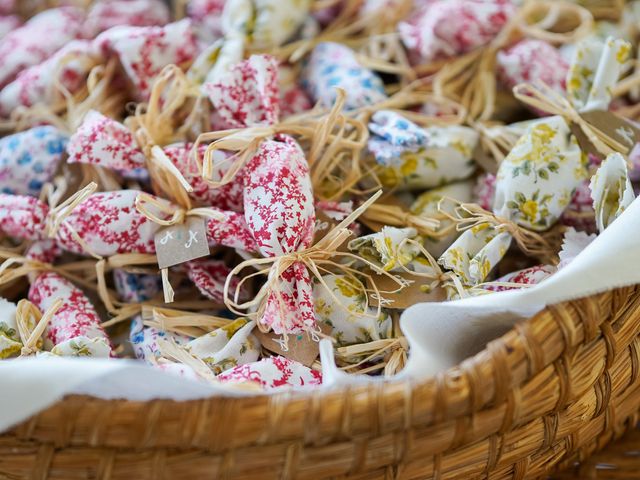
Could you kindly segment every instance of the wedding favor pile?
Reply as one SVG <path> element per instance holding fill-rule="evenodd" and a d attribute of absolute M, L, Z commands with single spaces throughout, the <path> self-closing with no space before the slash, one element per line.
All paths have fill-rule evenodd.
<path fill-rule="evenodd" d="M 195 0 L 171 4 L 158 0 L 0 1 L 0 276 L 0 340 L 0 360 L 17 361 L 28 356 L 129 358 L 178 376 L 258 390 L 322 384 L 319 340 L 331 341 L 337 366 L 346 373 L 391 376 L 401 372 L 411 352 L 398 322 L 405 308 L 423 302 L 439 302 L 532 287 L 564 268 L 635 200 L 634 181 L 640 181 L 638 40 L 640 36 L 640 3 L 491 0 Z"/>

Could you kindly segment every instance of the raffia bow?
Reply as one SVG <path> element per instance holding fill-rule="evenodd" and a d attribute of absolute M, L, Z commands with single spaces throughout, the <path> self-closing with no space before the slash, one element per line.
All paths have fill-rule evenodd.
<path fill-rule="evenodd" d="M 225 219 L 224 214 L 212 208 L 194 208 L 187 210 L 172 204 L 164 200 L 145 193 L 141 193 L 136 197 L 135 204 L 137 211 L 151 221 L 162 226 L 169 226 L 181 224 L 190 216 L 195 216 L 203 218 L 209 218 L 221 221 Z M 170 284 L 168 276 L 168 268 L 162 268 L 161 272 L 165 301 L 167 303 L 172 303 L 174 298 L 174 291 Z M 161 217 L 150 209 L 154 208 L 162 214 L 171 216 L 167 219 Z"/>
<path fill-rule="evenodd" d="M 439 231 L 440 223 L 438 219 L 411 213 L 398 205 L 378 203 L 374 203 L 362 215 L 363 220 L 373 221 L 382 225 L 387 225 L 401 228 L 406 227 L 414 228 L 421 235 L 433 237 L 440 235 Z"/>
<path fill-rule="evenodd" d="M 525 3 L 492 41 L 487 45 L 455 59 L 417 67 L 418 72 L 424 74 L 428 71 L 437 72 L 434 79 L 434 88 L 437 93 L 457 99 L 468 109 L 470 119 L 488 120 L 494 115 L 497 99 L 495 71 L 496 54 L 502 49 L 524 37 L 538 39 L 555 44 L 573 43 L 590 33 L 593 23 L 593 18 L 590 12 L 583 7 L 566 1 L 532 0 Z M 559 33 L 557 26 L 564 27 L 568 24 L 569 30 L 565 33 Z M 571 29 L 572 20 L 578 24 Z M 537 22 L 531 24 L 530 20 Z"/>
<path fill-rule="evenodd" d="M 152 87 L 149 100 L 146 104 L 138 104 L 134 115 L 126 119 L 125 123 L 133 133 L 140 148 L 147 158 L 147 167 L 155 185 L 156 191 L 162 192 L 175 202 L 187 207 L 191 204 L 188 195 L 193 189 L 191 185 L 166 155 L 160 146 L 169 144 L 184 137 L 194 120 L 200 100 L 199 94 L 191 111 L 180 128 L 176 128 L 177 117 L 190 98 L 194 97 L 194 86 L 190 83 L 181 69 L 175 65 L 167 65 L 161 72 Z"/>
<path fill-rule="evenodd" d="M 463 231 L 486 224 L 490 225 L 500 231 L 508 232 L 514 239 L 521 250 L 525 253 L 532 256 L 543 257 L 550 255 L 554 250 L 548 240 L 541 234 L 527 229 L 508 219 L 500 217 L 486 210 L 474 203 L 464 203 L 448 197 L 443 197 L 440 201 L 438 207 L 439 211 L 453 222 L 456 226 L 456 231 Z M 456 206 L 453 214 L 447 212 L 441 205 L 445 202 L 453 202 Z"/>
<path fill-rule="evenodd" d="M 22 345 L 20 357 L 24 357 L 32 355 L 36 353 L 40 350 L 42 343 L 41 338 L 48 324 L 58 310 L 62 306 L 63 300 L 59 298 L 43 313 L 32 303 L 25 299 L 20 300 L 17 305 L 16 312 L 16 322 Z"/>
<path fill-rule="evenodd" d="M 259 125 L 242 128 L 225 130 L 201 134 L 195 142 L 192 155 L 205 181 L 215 189 L 231 182 L 255 154 L 264 141 L 277 135 L 289 135 L 310 143 L 308 158 L 312 182 L 315 192 L 326 199 L 338 196 L 346 192 L 361 179 L 360 155 L 368 139 L 368 130 L 362 122 L 342 112 L 346 95 L 342 89 L 337 89 L 336 101 L 329 112 L 323 112 L 316 108 L 308 112 L 290 117 L 284 121 L 273 125 Z M 328 178 L 339 179 L 339 187 L 330 189 L 328 194 L 322 195 L 326 190 L 323 184 Z M 219 150 L 233 152 L 231 156 L 216 160 L 213 155 Z M 199 153 L 199 145 L 210 141 L 202 159 Z M 217 170 L 225 170 L 224 175 L 218 181 L 214 177 Z"/>
<path fill-rule="evenodd" d="M 513 88 L 514 96 L 523 103 L 545 112 L 563 117 L 568 124 L 573 124 L 578 126 L 595 148 L 604 156 L 618 152 L 625 152 L 629 146 L 621 143 L 600 129 L 586 121 L 567 99 L 547 85 L 543 84 L 536 86 L 529 84 L 520 84 Z"/>
<path fill-rule="evenodd" d="M 378 299 L 385 293 L 395 293 L 405 286 L 402 279 L 393 275 L 367 260 L 352 253 L 337 250 L 352 234 L 348 227 L 373 203 L 378 199 L 383 192 L 379 191 L 355 210 L 315 244 L 307 249 L 269 258 L 257 258 L 246 260 L 235 267 L 227 277 L 224 288 L 224 297 L 227 308 L 238 315 L 246 315 L 241 311 L 255 308 L 257 312 L 247 315 L 253 318 L 260 318 L 266 306 L 266 300 L 273 294 L 283 309 L 282 293 L 280 287 L 280 277 L 287 269 L 296 263 L 302 263 L 326 290 L 338 306 L 352 313 L 335 295 L 323 278 L 323 273 L 338 271 L 348 277 L 350 281 L 366 294 L 369 291 L 357 277 L 357 275 L 371 278 L 372 292 Z M 369 275 L 349 265 L 335 261 L 334 257 L 363 262 L 376 273 L 391 278 L 399 287 L 393 291 L 380 291 Z M 243 283 L 258 275 L 267 275 L 267 280 L 253 300 L 239 304 L 238 299 Z M 242 278 L 236 288 L 232 299 L 229 294 L 232 278 L 248 267 L 256 268 L 258 271 Z M 365 295 L 365 306 L 361 314 L 367 317 L 368 295 Z M 379 317 L 383 302 L 379 301 L 374 319 Z M 258 322 L 258 328 L 264 330 L 265 326 Z M 311 332 L 313 336 L 319 332 Z"/>

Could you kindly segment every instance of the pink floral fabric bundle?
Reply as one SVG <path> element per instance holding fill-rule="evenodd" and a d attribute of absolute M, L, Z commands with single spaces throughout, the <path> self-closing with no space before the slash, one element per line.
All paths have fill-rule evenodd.
<path fill-rule="evenodd" d="M 299 387 L 315 385 L 320 385 L 322 382 L 322 375 L 320 371 L 310 369 L 299 363 L 283 357 L 270 357 L 256 362 L 238 366 L 230 369 L 218 375 L 217 379 L 225 383 L 255 383 L 267 390 L 284 387 Z"/>
<path fill-rule="evenodd" d="M 400 23 L 398 28 L 402 40 L 407 49 L 413 54 L 414 60 L 418 63 L 426 63 L 463 54 L 488 44 L 500 31 L 516 11 L 516 7 L 511 0 L 429 0 L 420 6 L 417 12 L 411 16 L 410 20 Z"/>
<path fill-rule="evenodd" d="M 38 274 L 32 281 L 28 294 L 28 299 L 43 312 L 47 311 L 57 300 L 62 299 L 62 303 L 55 312 L 46 328 L 46 339 L 53 354 L 65 356 L 111 356 L 112 348 L 108 337 L 101 325 L 101 320 L 93 305 L 82 291 L 58 273 L 51 271 L 45 271 Z M 51 263 L 61 253 L 56 244 L 49 239 L 32 245 L 25 255 L 28 259 Z"/>
<path fill-rule="evenodd" d="M 272 138 L 263 141 L 238 175 L 244 187 L 244 215 L 247 227 L 260 253 L 267 258 L 279 257 L 303 250 L 312 244 L 315 220 L 314 202 L 308 165 L 302 150 L 293 137 L 277 135 Z M 219 82 L 205 86 L 213 105 L 229 123 L 240 127 L 276 124 L 279 113 L 276 59 L 262 54 L 235 65 Z M 283 272 L 279 272 L 265 300 L 259 322 L 279 333 L 299 332 L 316 328 L 313 306 L 313 289 L 309 273 L 303 263 L 295 262 Z"/>
<path fill-rule="evenodd" d="M 92 38 L 101 32 L 120 25 L 137 26 L 142 27 L 146 26 L 163 25 L 169 22 L 170 18 L 170 13 L 166 4 L 160 0 L 100 0 L 93 3 L 88 13 L 83 27 L 85 38 Z"/>
<path fill-rule="evenodd" d="M 130 129 L 124 125 L 94 110 L 88 112 L 79 128 L 70 138 L 67 149 L 69 163 L 85 163 L 107 168 L 126 174 L 146 168 L 147 157 L 139 147 Z M 187 181 L 193 189 L 188 195 L 198 204 L 218 208 L 222 210 L 242 211 L 242 186 L 240 182 L 233 182 L 216 189 L 212 188 L 203 178 L 192 154 L 193 143 L 176 143 L 163 148 L 164 153 Z M 214 172 L 214 179 L 219 180 L 227 169 L 219 169 Z M 222 152 L 216 152 L 218 159 L 224 159 L 229 155 Z M 206 146 L 201 145 L 200 154 L 204 153 Z"/>
<path fill-rule="evenodd" d="M 499 79 L 504 86 L 510 89 L 521 83 L 534 83 L 542 82 L 563 96 L 566 94 L 566 79 L 569 72 L 569 64 L 563 57 L 559 50 L 549 43 L 535 39 L 524 39 L 509 48 L 499 51 L 497 55 L 497 71 Z M 545 112 L 536 112 L 542 115 Z"/>
<path fill-rule="evenodd" d="M 82 28 L 84 17 L 82 10 L 71 7 L 61 7 L 61 8 L 46 10 L 33 17 L 22 26 L 13 30 L 0 40 L 0 88 L 4 87 L 16 77 L 20 71 L 27 67 L 41 63 L 69 42 L 82 37 Z"/>
<path fill-rule="evenodd" d="M 84 40 L 76 40 L 70 42 L 41 63 L 26 68 L 19 73 L 15 79 L 0 91 L 0 115 L 9 116 L 12 111 L 18 107 L 31 107 L 37 103 L 51 105 L 56 101 L 63 101 L 64 99 L 58 85 L 60 85 L 70 93 L 76 93 L 83 85 L 90 71 L 95 65 L 92 59 L 93 48 L 90 41 Z"/>
<path fill-rule="evenodd" d="M 136 190 L 120 190 L 118 191 L 93 193 L 75 207 L 64 219 L 55 233 L 55 240 L 60 247 L 67 251 L 78 254 L 93 254 L 106 257 L 117 254 L 132 253 L 154 254 L 155 250 L 154 238 L 156 232 L 162 227 L 139 212 L 136 206 L 136 200 L 140 192 Z M 12 238 L 30 240 L 41 240 L 46 238 L 48 223 L 52 220 L 49 206 L 36 198 L 28 196 L 0 194 L 0 231 Z M 210 218 L 206 224 L 208 238 L 210 246 L 221 245 L 253 251 L 257 250 L 256 241 L 252 236 L 242 215 L 228 212 L 224 223 Z M 164 200 L 169 209 L 178 210 L 176 206 Z"/>
<path fill-rule="evenodd" d="M 180 66 L 190 63 L 196 57 L 198 50 L 196 39 L 189 19 L 179 21 L 162 26 L 146 26 L 142 27 L 126 26 L 120 26 L 114 27 L 98 35 L 94 41 L 95 48 L 103 55 L 108 58 L 113 56 L 117 57 L 131 84 L 132 89 L 138 100 L 143 101 L 147 99 L 154 80 L 166 65 L 173 64 Z"/>

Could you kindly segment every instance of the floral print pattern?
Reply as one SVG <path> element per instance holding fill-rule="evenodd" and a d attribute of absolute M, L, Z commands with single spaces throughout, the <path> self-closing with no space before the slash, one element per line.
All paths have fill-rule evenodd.
<path fill-rule="evenodd" d="M 531 83 L 542 82 L 564 97 L 566 89 L 566 80 L 569 70 L 569 65 L 559 50 L 552 45 L 542 40 L 534 39 L 524 39 L 509 48 L 499 51 L 496 58 L 498 76 L 502 84 L 510 89 L 521 83 Z"/>
<path fill-rule="evenodd" d="M 342 88 L 346 94 L 344 109 L 350 110 L 374 104 L 382 101 L 387 98 L 382 81 L 375 73 L 364 67 L 358 62 L 355 52 L 343 45 L 336 43 L 327 42 L 318 44 L 313 50 L 303 70 L 301 79 L 302 85 L 314 101 L 327 108 L 333 105 L 337 97 L 336 88 Z"/>
<path fill-rule="evenodd" d="M 400 228 L 385 226 L 378 232 L 351 240 L 348 244 L 348 248 L 352 251 L 356 252 L 359 256 L 376 264 L 386 271 L 401 271 L 414 260 L 421 250 L 414 244 L 406 241 L 416 239 L 417 233 L 415 229 L 411 228 Z"/>
<path fill-rule="evenodd" d="M 437 262 L 443 267 L 452 271 L 458 276 L 463 284 L 467 286 L 474 286 L 483 281 L 506 253 L 512 241 L 511 235 L 487 224 L 482 224 L 463 232 L 457 240 L 443 253 Z"/>
<path fill-rule="evenodd" d="M 284 357 L 277 356 L 265 358 L 259 361 L 234 367 L 217 376 L 218 380 L 225 383 L 249 383 L 256 384 L 266 390 L 309 386 L 322 384 L 322 376 L 321 372 L 309 368 L 299 363 Z"/>
<path fill-rule="evenodd" d="M 478 133 L 469 127 L 457 126 L 420 128 L 411 122 L 397 115 L 392 122 L 387 116 L 375 116 L 369 127 L 373 135 L 369 142 L 368 147 L 382 166 L 379 176 L 383 186 L 400 190 L 421 190 L 445 185 L 454 181 L 464 179 L 472 175 L 476 167 L 472 159 L 472 155 L 479 139 Z"/>
<path fill-rule="evenodd" d="M 14 80 L 3 88 L 0 92 L 0 114 L 7 116 L 18 107 L 30 107 L 36 104 L 52 105 L 64 99 L 56 82 L 56 78 L 69 93 L 76 93 L 82 86 L 91 69 L 94 65 L 91 42 L 84 40 L 77 40 L 68 43 L 54 54 L 41 63 L 29 67 L 21 71 Z"/>
<path fill-rule="evenodd" d="M 263 257 L 276 257 L 303 250 L 312 244 L 315 222 L 315 210 L 309 168 L 302 149 L 292 137 L 279 135 L 274 138 L 263 141 L 247 164 L 239 173 L 239 178 L 244 187 L 243 200 L 246 227 L 258 250 Z M 277 82 L 277 64 L 274 57 L 254 55 L 234 67 L 218 82 L 206 87 L 212 102 L 222 116 L 230 123 L 240 126 L 247 126 L 277 122 L 279 96 Z M 295 262 L 278 277 L 276 289 L 268 292 L 260 322 L 273 329 L 277 333 L 297 333 L 303 330 L 315 330 L 315 316 L 313 310 L 313 295 L 310 275 L 303 263 Z M 238 239 L 238 229 L 229 227 L 229 215 L 221 227 L 229 234 L 226 241 L 247 240 L 245 235 Z"/>
<path fill-rule="evenodd" d="M 0 40 L 0 89 L 15 79 L 19 72 L 28 67 L 39 64 L 72 40 L 81 38 L 82 28 L 84 17 L 82 10 L 74 7 L 63 7 L 54 9 L 48 9 L 34 16 L 23 25 L 13 30 Z"/>
<path fill-rule="evenodd" d="M 100 34 L 94 41 L 94 46 L 106 57 L 116 56 L 133 86 L 133 90 L 139 100 L 143 101 L 147 99 L 154 81 L 163 68 L 169 64 L 181 65 L 191 61 L 197 56 L 197 48 L 196 39 L 189 20 L 178 21 L 164 26 L 147 26 L 143 27 L 123 26 L 114 27 Z"/>
<path fill-rule="evenodd" d="M 294 34 L 307 18 L 311 4 L 311 0 L 226 0 L 222 16 L 222 27 L 225 34 L 228 38 L 235 38 L 240 37 L 245 38 L 252 47 L 258 49 L 267 49 L 281 45 Z"/>
<path fill-rule="evenodd" d="M 190 341 L 184 345 L 184 349 L 195 357 L 201 360 L 217 375 L 229 369 L 254 362 L 258 359 L 260 351 L 260 342 L 251 332 L 255 326 L 255 322 L 240 318 L 227 325 Z"/>
<path fill-rule="evenodd" d="M 401 39 L 408 50 L 413 53 L 416 62 L 427 63 L 440 59 L 460 55 L 487 44 L 498 34 L 517 9 L 511 0 L 433 0 L 423 4 L 411 15 L 409 20 L 400 23 L 398 27 Z"/>
<path fill-rule="evenodd" d="M 540 231 L 545 230 L 555 223 L 570 202 L 574 191 L 587 176 L 586 159 L 571 136 L 564 119 L 558 117 L 552 117 L 533 124 L 525 135 L 521 137 L 499 167 L 496 183 L 496 192 L 493 210 L 499 216 L 513 221 L 527 228 Z"/>
<path fill-rule="evenodd" d="M 631 45 L 626 41 L 610 37 L 603 41 L 593 38 L 585 39 L 577 45 L 572 64 L 567 79 L 567 94 L 574 107 L 581 111 L 600 109 L 607 109 L 611 100 L 611 90 L 617 81 L 620 74 L 622 65 L 627 61 L 631 50 Z"/>
<path fill-rule="evenodd" d="M 28 298 L 33 303 L 44 313 L 57 299 L 63 299 L 62 305 L 53 316 L 46 329 L 46 338 L 54 346 L 59 348 L 52 353 L 76 356 L 109 356 L 111 352 L 109 339 L 100 324 L 101 320 L 92 304 L 82 291 L 57 273 L 51 272 L 40 273 L 32 283 L 29 290 Z"/>
<path fill-rule="evenodd" d="M 51 180 L 58 166 L 64 155 L 68 138 L 66 134 L 51 126 L 38 126 L 0 139 L 0 192 L 4 193 L 22 195 L 39 196 L 43 185 Z"/>
<path fill-rule="evenodd" d="M 322 277 L 327 287 L 317 282 L 314 287 L 314 293 L 315 311 L 318 323 L 327 325 L 331 327 L 331 335 L 336 341 L 338 346 L 344 346 L 359 343 L 364 343 L 392 337 L 392 322 L 391 317 L 383 308 L 378 315 L 377 309 L 367 305 L 366 296 L 362 286 L 355 284 L 354 280 L 344 275 L 330 274 Z"/>

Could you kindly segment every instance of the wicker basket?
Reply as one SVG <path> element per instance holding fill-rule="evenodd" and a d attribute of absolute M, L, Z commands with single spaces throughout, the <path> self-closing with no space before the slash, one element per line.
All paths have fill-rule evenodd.
<path fill-rule="evenodd" d="M 237 399 L 223 398 L 187 402 L 159 401 L 146 402 L 110 401 L 75 396 L 67 398 L 0 437 L 0 478 L 21 479 L 243 479 L 368 479 L 537 478 L 562 465 L 581 461 L 635 424 L 640 403 L 640 287 L 629 287 L 552 307 L 522 323 L 473 358 L 437 377 L 417 383 L 395 382 L 366 387 Z"/>

